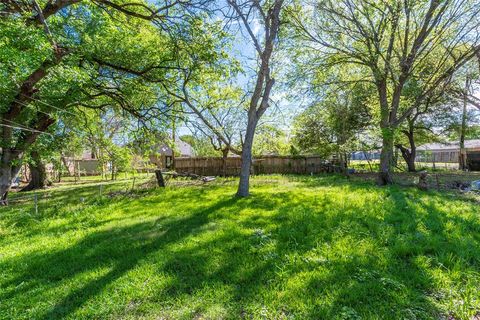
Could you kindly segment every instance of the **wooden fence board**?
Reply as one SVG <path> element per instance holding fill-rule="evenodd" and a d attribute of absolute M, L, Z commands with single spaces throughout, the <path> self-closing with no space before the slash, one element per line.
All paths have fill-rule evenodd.
<path fill-rule="evenodd" d="M 256 174 L 303 174 L 331 172 L 338 170 L 333 164 L 318 156 L 262 156 L 254 159 L 252 172 Z M 187 172 L 207 176 L 207 175 L 216 176 L 223 174 L 223 159 L 220 157 L 179 157 L 175 159 L 175 170 L 178 172 Z M 239 175 L 241 166 L 241 157 L 228 157 L 226 160 L 226 174 L 230 176 Z"/>

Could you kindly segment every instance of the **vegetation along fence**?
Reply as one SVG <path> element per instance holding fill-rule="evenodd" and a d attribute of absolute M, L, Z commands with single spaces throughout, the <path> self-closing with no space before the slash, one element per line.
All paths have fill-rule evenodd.
<path fill-rule="evenodd" d="M 336 172 L 340 171 L 340 167 L 330 161 L 318 156 L 261 156 L 254 159 L 253 164 L 252 173 L 257 174 L 312 174 L 319 173 Z M 211 175 L 215 176 L 220 175 L 234 176 L 240 174 L 241 161 L 241 157 L 229 157 L 225 158 L 219 157 L 181 157 L 175 159 L 175 170 L 178 172 L 186 172 L 201 175 Z"/>
<path fill-rule="evenodd" d="M 459 172 L 453 173 L 439 172 L 437 173 L 427 173 L 425 182 L 428 189 L 445 190 L 462 190 L 469 187 L 472 181 L 480 180 L 480 172 Z M 394 183 L 403 186 L 416 186 L 418 185 L 421 172 L 413 173 L 404 172 L 400 173 L 398 172 L 393 174 Z M 358 173 L 351 175 L 352 178 L 372 181 L 376 181 L 378 177 L 377 173 Z"/>

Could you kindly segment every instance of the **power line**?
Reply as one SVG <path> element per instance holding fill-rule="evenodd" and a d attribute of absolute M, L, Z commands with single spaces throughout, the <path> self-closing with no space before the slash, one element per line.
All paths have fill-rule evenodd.
<path fill-rule="evenodd" d="M 50 107 L 58 110 L 62 112 L 64 112 L 70 114 L 74 116 L 76 116 L 78 115 L 67 110 L 63 109 L 60 108 L 45 102 L 40 100 L 26 95 L 21 93 L 23 96 L 33 100 Z"/>
<path fill-rule="evenodd" d="M 5 119 L 1 119 L 4 121 L 6 121 L 13 125 L 15 125 L 23 128 L 27 130 L 35 132 L 36 131 L 40 132 L 44 133 L 43 132 L 27 126 L 11 120 Z"/>
<path fill-rule="evenodd" d="M 14 99 L 15 101 L 21 105 L 29 108 L 34 106 L 29 105 L 17 100 L 18 99 Z M 37 112 L 42 113 L 51 117 L 54 117 L 54 115 L 40 110 L 34 110 Z M 78 131 L 70 127 L 69 130 L 75 133 L 80 135 L 83 134 L 81 131 Z M 130 132 L 126 129 L 122 129 L 124 130 L 118 130 L 117 133 L 122 134 L 124 134 Z M 79 116 L 77 114 L 69 113 L 75 116 Z M 17 125 L 21 125 L 22 124 L 16 123 Z M 62 109 L 56 108 L 60 110 Z M 52 107 L 54 107 L 53 105 Z"/>
<path fill-rule="evenodd" d="M 65 112 L 70 114 L 78 118 L 78 114 L 75 114 L 66 110 L 61 109 L 57 107 L 42 101 L 34 98 L 31 98 L 31 99 L 39 102 L 45 105 L 56 109 L 62 112 Z M 20 103 L 19 104 L 28 108 L 32 107 L 33 109 L 33 106 L 25 103 L 16 99 L 13 100 L 18 103 Z M 42 113 L 51 117 L 55 117 L 54 115 L 40 110 L 35 109 L 36 112 Z M 124 134 L 130 132 L 129 130 L 124 128 L 123 130 L 119 130 L 115 133 L 121 134 Z M 82 132 L 72 129 L 74 128 L 68 128 L 73 132 L 79 134 L 83 134 Z M 27 97 L 26 95 L 22 94 L 23 95 Z"/>
<path fill-rule="evenodd" d="M 29 105 L 17 100 L 18 99 L 14 99 L 15 102 L 19 103 L 19 104 L 28 108 L 34 106 Z M 40 110 L 35 110 L 35 111 L 46 115 L 52 117 L 54 117 L 54 115 Z"/>
<path fill-rule="evenodd" d="M 9 128 L 18 129 L 26 131 L 34 132 L 42 134 L 46 134 L 51 135 L 50 133 L 45 132 L 33 129 L 29 129 L 15 126 L 13 126 L 5 124 L 0 124 L 0 126 L 9 127 Z"/>

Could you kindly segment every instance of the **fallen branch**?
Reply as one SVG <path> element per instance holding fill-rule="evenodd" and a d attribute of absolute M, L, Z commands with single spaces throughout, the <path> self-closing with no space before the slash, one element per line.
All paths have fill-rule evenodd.
<path fill-rule="evenodd" d="M 163 175 L 170 176 L 173 178 L 181 177 L 185 177 L 190 178 L 193 180 L 200 180 L 206 183 L 206 182 L 210 182 L 216 180 L 216 177 L 212 176 L 202 176 L 197 174 L 191 173 L 186 173 L 168 172 L 164 172 Z"/>

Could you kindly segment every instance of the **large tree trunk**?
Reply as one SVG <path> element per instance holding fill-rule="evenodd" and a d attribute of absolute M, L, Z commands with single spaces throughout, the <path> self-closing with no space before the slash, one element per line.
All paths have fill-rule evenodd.
<path fill-rule="evenodd" d="M 165 185 L 165 181 L 161 170 L 155 170 L 156 180 L 157 178 L 157 183 L 159 187 L 163 187 L 164 189 Z"/>
<path fill-rule="evenodd" d="M 1 205 L 6 205 L 8 204 L 7 200 L 8 192 L 11 186 L 13 178 L 12 178 L 11 174 L 11 170 L 10 166 L 2 164 L 0 170 L 0 201 Z"/>
<path fill-rule="evenodd" d="M 1 153 L 0 168 L 0 204 L 6 205 L 7 203 L 6 199 L 11 186 L 21 167 L 23 158 L 24 151 L 35 142 L 40 132 L 44 132 L 47 128 L 55 122 L 55 121 L 47 116 L 47 117 L 42 116 L 34 127 L 37 131 L 22 137 L 21 141 L 17 142 L 13 148 L 3 148 Z M 4 141 L 8 143 L 12 138 L 12 132 L 4 129 L 2 137 Z"/>
<path fill-rule="evenodd" d="M 15 178 L 20 170 L 21 166 L 20 164 L 14 166 L 11 164 L 20 160 L 21 159 L 15 155 L 10 149 L 1 150 L 2 152 L 0 167 L 0 205 L 8 205 L 7 199 L 8 193 Z"/>
<path fill-rule="evenodd" d="M 17 142 L 13 142 L 14 133 L 11 124 L 20 115 L 26 104 L 33 100 L 33 96 L 37 90 L 35 87 L 48 73 L 48 69 L 58 64 L 67 52 L 54 47 L 54 60 L 47 59 L 35 70 L 27 77 L 19 88 L 17 93 L 6 111 L 1 113 L 1 122 L 3 125 L 1 129 L 2 149 L 2 153 L 0 167 L 0 204 L 7 204 L 7 196 L 13 180 L 20 169 L 24 151 L 35 142 L 40 132 L 44 132 L 47 128 L 55 122 L 48 114 L 37 112 L 35 124 L 29 126 L 36 130 L 27 134 L 23 131 Z"/>
<path fill-rule="evenodd" d="M 380 126 L 382 134 L 382 146 L 380 158 L 379 174 L 377 180 L 378 185 L 385 185 L 393 183 L 392 172 L 394 164 L 394 134 L 391 121 L 395 119 L 395 112 L 393 112 L 396 105 L 391 108 L 388 102 L 388 97 L 387 82 L 385 77 L 382 78 L 378 79 L 376 83 L 379 97 L 380 109 L 381 117 Z M 395 91 L 393 100 L 397 101 L 399 93 Z"/>
<path fill-rule="evenodd" d="M 249 194 L 249 184 L 250 172 L 252 160 L 252 153 L 253 141 L 256 128 L 258 120 L 256 113 L 250 112 L 248 124 L 244 142 L 242 148 L 242 159 L 240 175 L 240 179 L 238 189 L 236 195 L 240 197 L 247 197 Z"/>
<path fill-rule="evenodd" d="M 32 160 L 29 164 L 30 176 L 30 180 L 28 185 L 24 187 L 21 191 L 28 191 L 45 188 L 46 183 L 46 179 L 47 179 L 45 166 L 42 162 L 39 153 L 36 151 L 31 151 L 30 155 Z"/>
<path fill-rule="evenodd" d="M 393 182 L 392 174 L 394 161 L 394 149 L 393 151 L 394 143 L 394 139 L 393 134 L 389 133 L 384 133 L 382 141 L 382 148 L 380 158 L 380 167 L 378 179 L 378 184 L 383 185 L 392 184 Z"/>

